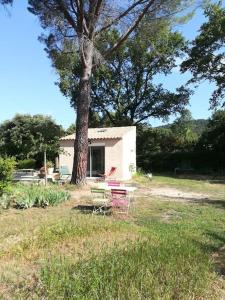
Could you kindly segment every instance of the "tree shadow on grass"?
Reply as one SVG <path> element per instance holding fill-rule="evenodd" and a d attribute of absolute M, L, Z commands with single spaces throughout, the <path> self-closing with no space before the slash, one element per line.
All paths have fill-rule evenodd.
<path fill-rule="evenodd" d="M 194 244 L 195 242 L 199 247 L 203 249 L 203 251 L 208 253 L 212 256 L 215 267 L 217 273 L 223 276 L 225 276 L 225 231 L 224 233 L 220 233 L 213 231 L 208 230 L 205 232 L 205 236 L 209 238 L 209 242 L 205 243 L 198 240 L 194 240 Z"/>
<path fill-rule="evenodd" d="M 225 184 L 225 180 L 224 176 L 207 175 L 195 174 L 179 174 L 175 175 L 174 173 L 156 173 L 155 176 L 161 176 L 169 178 L 185 180 L 193 180 L 201 182 L 207 182 L 211 184 Z"/>
<path fill-rule="evenodd" d="M 104 207 L 93 205 L 82 204 L 78 205 L 72 208 L 73 210 L 77 210 L 81 213 L 86 214 L 93 214 L 93 212 L 97 209 L 101 207 L 101 211 L 98 213 L 96 214 L 103 215 L 111 215 L 111 206 L 107 207 Z"/>
<path fill-rule="evenodd" d="M 207 198 L 203 198 L 205 199 L 192 199 L 192 201 L 191 202 L 196 204 L 197 202 L 197 204 L 206 205 L 210 205 L 214 206 L 218 208 L 222 208 L 225 209 L 225 200 L 214 200 Z"/>

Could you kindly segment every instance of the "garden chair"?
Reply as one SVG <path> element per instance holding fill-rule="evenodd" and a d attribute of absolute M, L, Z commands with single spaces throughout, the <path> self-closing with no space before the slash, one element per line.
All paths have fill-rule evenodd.
<path fill-rule="evenodd" d="M 60 175 L 58 183 L 60 184 L 64 184 L 70 182 L 71 178 L 71 175 L 67 166 L 60 166 L 59 171 L 59 177 Z"/>
<path fill-rule="evenodd" d="M 108 182 L 107 180 L 107 185 L 110 187 L 116 187 L 120 186 L 121 183 L 119 181 L 113 180 L 109 180 Z"/>
<path fill-rule="evenodd" d="M 95 188 L 91 188 L 92 202 L 93 206 L 93 210 L 92 212 L 93 214 L 102 213 L 105 215 L 105 213 L 107 209 L 108 203 L 109 205 L 109 200 L 106 196 L 106 191 L 103 189 Z"/>
<path fill-rule="evenodd" d="M 110 171 L 104 174 L 97 174 L 101 177 L 97 180 L 100 181 L 105 181 L 106 179 L 107 178 L 111 176 L 115 173 L 117 168 L 115 167 L 111 167 L 111 169 L 109 170 Z"/>
<path fill-rule="evenodd" d="M 120 186 L 122 184 L 118 181 L 114 180 L 110 180 L 106 182 L 106 184 L 110 189 L 110 191 L 107 191 L 106 194 L 109 199 L 111 195 L 111 189 L 115 188 Z"/>
<path fill-rule="evenodd" d="M 111 204 L 113 210 L 119 213 L 123 213 L 128 214 L 129 211 L 130 201 L 128 194 L 129 193 L 125 190 L 113 189 L 111 191 L 111 200 L 110 204 Z"/>

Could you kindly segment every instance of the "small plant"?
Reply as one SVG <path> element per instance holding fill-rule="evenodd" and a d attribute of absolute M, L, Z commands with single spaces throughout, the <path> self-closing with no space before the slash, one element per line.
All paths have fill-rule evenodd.
<path fill-rule="evenodd" d="M 47 161 L 47 165 L 46 163 L 47 167 L 48 168 L 54 168 L 54 165 L 52 161 Z"/>
<path fill-rule="evenodd" d="M 59 204 L 69 199 L 70 198 L 70 194 L 68 192 L 55 187 L 47 187 L 32 185 L 19 185 L 15 190 L 14 194 L 16 205 L 17 208 L 26 209 L 32 207 L 39 207 L 54 206 Z"/>

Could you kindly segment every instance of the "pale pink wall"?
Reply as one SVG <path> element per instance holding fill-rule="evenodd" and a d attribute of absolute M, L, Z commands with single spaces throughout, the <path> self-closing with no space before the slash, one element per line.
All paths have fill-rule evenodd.
<path fill-rule="evenodd" d="M 111 177 L 117 179 L 123 179 L 123 164 L 122 149 L 123 145 L 122 143 L 122 139 L 113 139 L 109 140 L 106 140 L 105 143 L 105 171 L 107 172 L 112 168 L 110 167 L 115 167 L 117 168 L 116 171 Z"/>
<path fill-rule="evenodd" d="M 112 175 L 113 178 L 122 179 L 123 179 L 123 166 L 122 149 L 123 145 L 122 143 L 122 139 L 107 139 L 105 140 L 92 140 L 91 143 L 92 146 L 97 145 L 104 145 L 105 147 L 105 172 L 108 172 L 111 168 L 112 167 L 116 167 L 117 169 L 114 175 Z M 74 141 L 70 140 L 61 140 L 60 143 L 61 150 L 63 151 L 59 156 L 59 165 L 62 166 L 66 165 L 69 169 L 69 170 L 72 174 L 73 159 L 74 155 L 74 149 L 73 147 Z"/>
<path fill-rule="evenodd" d="M 129 131 L 124 134 L 123 139 L 123 147 L 122 145 L 123 151 L 122 150 L 123 156 L 123 165 L 122 170 L 123 168 L 123 172 L 122 176 L 124 180 L 128 180 L 132 178 L 133 173 L 137 172 L 136 171 L 136 128 L 135 126 L 131 126 Z M 131 170 L 132 168 L 132 172 Z"/>
<path fill-rule="evenodd" d="M 73 161 L 74 153 L 74 147 L 73 149 L 74 142 L 70 140 L 64 140 L 60 141 L 60 147 L 62 152 L 60 153 L 59 158 L 59 166 L 67 166 L 71 174 L 72 174 Z"/>

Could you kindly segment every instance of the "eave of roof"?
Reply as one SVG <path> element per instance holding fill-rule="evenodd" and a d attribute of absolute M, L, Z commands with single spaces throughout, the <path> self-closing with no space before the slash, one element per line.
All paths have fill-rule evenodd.
<path fill-rule="evenodd" d="M 115 139 L 122 139 L 122 138 L 125 134 L 131 130 L 134 130 L 135 127 L 133 126 L 128 126 L 124 127 L 117 127 L 99 128 L 89 128 L 88 131 L 88 139 L 91 140 L 96 140 Z M 61 141 L 70 140 L 70 141 L 75 139 L 75 133 L 64 137 L 63 137 L 60 139 Z"/>

